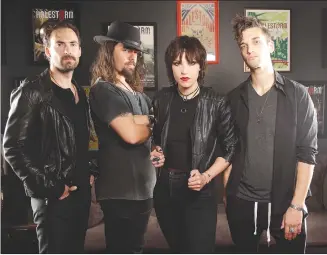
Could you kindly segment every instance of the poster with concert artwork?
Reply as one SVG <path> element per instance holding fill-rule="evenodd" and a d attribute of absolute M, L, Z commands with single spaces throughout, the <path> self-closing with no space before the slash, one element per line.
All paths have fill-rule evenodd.
<path fill-rule="evenodd" d="M 157 64 L 157 34 L 156 36 L 157 30 L 157 26 L 155 22 L 132 22 L 126 21 L 126 23 L 130 24 L 136 27 L 140 30 L 140 34 L 141 46 L 143 50 L 148 53 L 139 55 L 143 58 L 145 73 L 141 78 L 141 82 L 145 90 L 157 90 L 158 85 Z M 106 22 L 101 24 L 102 28 L 102 35 L 106 35 L 111 22 Z"/>
<path fill-rule="evenodd" d="M 304 81 L 300 82 L 300 83 L 306 86 L 314 104 L 315 110 L 317 115 L 318 127 L 318 137 L 327 137 L 327 108 L 326 110 L 327 91 L 326 87 L 327 85 L 327 81 L 319 81 L 315 82 Z"/>
<path fill-rule="evenodd" d="M 46 58 L 45 53 L 43 42 L 44 33 L 46 28 L 50 26 L 53 26 L 56 22 L 61 21 L 68 21 L 78 27 L 78 15 L 76 6 L 65 5 L 61 7 L 50 6 L 46 8 L 32 8 L 32 16 L 33 50 L 33 64 L 44 64 L 48 63 Z"/>
<path fill-rule="evenodd" d="M 274 43 L 274 50 L 271 54 L 272 63 L 275 70 L 281 72 L 287 72 L 291 71 L 291 9 L 255 9 L 251 8 L 249 9 L 245 9 L 245 15 L 248 17 L 253 17 L 260 20 L 263 24 L 269 31 L 271 35 L 272 40 Z M 244 63 L 244 72 L 250 72 L 250 68 Z"/>
<path fill-rule="evenodd" d="M 207 53 L 207 57 L 206 59 L 208 64 L 219 64 L 219 1 L 217 0 L 195 1 L 197 0 L 176 0 L 177 6 L 177 35 L 179 36 L 184 35 L 193 36 L 199 39 L 200 41 L 206 49 Z"/>

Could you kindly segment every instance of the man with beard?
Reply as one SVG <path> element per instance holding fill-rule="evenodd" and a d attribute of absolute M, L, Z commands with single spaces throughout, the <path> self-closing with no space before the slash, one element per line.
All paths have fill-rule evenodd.
<path fill-rule="evenodd" d="M 142 92 L 143 88 L 140 82 L 140 77 L 143 73 L 143 61 L 139 29 L 129 24 L 116 21 L 110 25 L 106 36 L 95 36 L 94 40 L 100 44 L 99 49 L 91 70 L 92 76 L 90 99 L 91 112 L 97 134 L 99 138 L 99 147 L 98 162 L 100 173 L 95 185 L 97 199 L 100 203 L 104 214 L 105 232 L 107 253 L 141 253 L 143 244 L 145 232 L 152 207 L 153 190 L 155 182 L 155 170 L 150 161 L 150 138 L 151 131 L 150 127 L 154 117 L 149 115 L 151 102 L 147 96 Z"/>
<path fill-rule="evenodd" d="M 74 70 L 78 65 L 81 54 L 79 31 L 72 24 L 65 22 L 60 22 L 51 26 L 47 27 L 44 39 L 45 52 L 51 67 L 35 77 L 25 79 L 22 85 L 11 94 L 11 107 L 4 135 L 4 156 L 18 177 L 23 181 L 26 193 L 31 199 L 34 221 L 37 225 L 37 233 L 40 253 L 83 253 L 85 235 L 87 227 L 90 203 L 90 184 L 92 185 L 94 178 L 94 173 L 90 173 L 88 166 L 88 147 L 90 135 L 90 119 L 88 103 L 84 91 L 72 78 Z"/>
<path fill-rule="evenodd" d="M 243 59 L 251 71 L 249 78 L 232 91 L 229 96 L 240 137 L 240 148 L 237 152 L 232 163 L 232 170 L 226 172 L 226 180 L 228 179 L 226 188 L 227 200 L 227 216 L 232 238 L 238 248 L 238 253 L 256 253 L 260 236 L 263 230 L 267 230 L 268 245 L 272 234 L 276 242 L 277 253 L 304 253 L 306 245 L 306 224 L 305 219 L 307 215 L 305 200 L 310 193 L 309 188 L 312 177 L 317 151 L 317 119 L 313 103 L 305 87 L 297 82 L 289 79 L 275 71 L 270 54 L 274 51 L 274 42 L 267 28 L 258 20 L 252 17 L 237 16 L 234 20 L 234 33 Z"/>

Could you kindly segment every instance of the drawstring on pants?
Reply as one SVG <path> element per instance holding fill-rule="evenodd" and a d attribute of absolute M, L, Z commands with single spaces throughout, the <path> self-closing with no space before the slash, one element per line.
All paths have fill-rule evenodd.
<path fill-rule="evenodd" d="M 270 229 L 271 219 L 271 203 L 268 203 L 268 220 L 267 235 L 267 239 L 268 247 L 269 247 L 271 239 Z M 258 210 L 258 202 L 255 202 L 254 205 L 254 227 L 255 225 L 254 235 L 257 235 L 257 226 Z"/>
<path fill-rule="evenodd" d="M 269 203 L 268 206 L 268 220 L 267 235 L 267 240 L 268 246 L 269 248 L 271 238 L 270 231 L 271 215 L 271 203 Z"/>
<path fill-rule="evenodd" d="M 258 202 L 255 202 L 254 207 L 254 222 L 255 228 L 254 235 L 257 235 L 257 216 L 258 206 Z"/>

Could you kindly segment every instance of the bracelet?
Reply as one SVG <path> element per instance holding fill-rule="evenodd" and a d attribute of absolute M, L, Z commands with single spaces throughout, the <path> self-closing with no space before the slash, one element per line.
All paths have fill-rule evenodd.
<path fill-rule="evenodd" d="M 154 116 L 152 115 L 148 115 L 147 114 L 148 118 L 150 125 L 151 125 L 155 124 L 156 120 Z"/>
<path fill-rule="evenodd" d="M 207 178 L 206 183 L 207 184 L 211 181 L 210 177 L 212 176 L 208 173 L 206 172 L 202 173 L 207 175 L 207 176 L 206 180 Z"/>
<path fill-rule="evenodd" d="M 304 213 L 306 216 L 307 212 L 303 207 L 292 204 L 291 203 L 289 207 L 298 211 L 300 211 Z"/>

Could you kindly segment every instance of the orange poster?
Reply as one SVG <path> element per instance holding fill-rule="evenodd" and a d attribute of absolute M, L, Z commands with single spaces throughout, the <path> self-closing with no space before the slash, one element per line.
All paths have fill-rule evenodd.
<path fill-rule="evenodd" d="M 219 17 L 218 0 L 212 1 L 181 1 L 177 0 L 177 31 L 178 35 L 185 35 L 197 37 L 205 47 L 207 52 L 207 60 L 208 64 L 215 64 L 219 63 L 219 28 L 218 24 Z"/>

